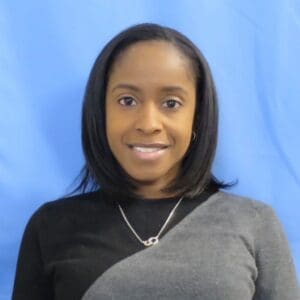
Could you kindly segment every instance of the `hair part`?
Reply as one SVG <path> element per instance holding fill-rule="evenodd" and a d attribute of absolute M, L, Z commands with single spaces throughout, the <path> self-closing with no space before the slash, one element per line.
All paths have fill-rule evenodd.
<path fill-rule="evenodd" d="M 168 193 L 176 193 L 189 197 L 193 197 L 208 188 L 225 188 L 231 185 L 219 181 L 212 175 L 211 170 L 217 144 L 218 126 L 218 107 L 216 90 L 208 63 L 201 52 L 189 39 L 179 32 L 173 29 L 150 23 L 145 23 L 130 27 L 117 35 L 107 43 L 95 61 L 88 80 L 85 92 L 82 114 L 82 144 L 86 162 L 79 175 L 81 182 L 73 192 L 79 191 L 84 192 L 96 190 L 100 187 L 113 194 L 124 194 L 134 196 L 138 187 L 137 182 L 124 171 L 113 155 L 108 143 L 106 133 L 106 114 L 105 107 L 107 83 L 114 64 L 123 52 L 135 43 L 149 41 L 165 41 L 177 48 L 187 59 L 191 64 L 196 83 L 196 105 L 193 130 L 196 134 L 196 139 L 192 141 L 182 161 L 181 169 L 177 177 L 166 187 L 162 191 Z"/>

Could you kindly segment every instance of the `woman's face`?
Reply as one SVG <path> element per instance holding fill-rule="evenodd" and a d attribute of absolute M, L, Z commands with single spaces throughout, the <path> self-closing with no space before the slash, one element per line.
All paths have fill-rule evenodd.
<path fill-rule="evenodd" d="M 142 191 L 144 187 L 150 187 L 158 190 L 166 186 L 178 173 L 183 158 L 191 141 L 193 123 L 196 101 L 196 84 L 190 63 L 187 59 L 179 50 L 169 43 L 162 41 L 148 41 L 134 44 L 123 52 L 114 64 L 109 77 L 106 95 L 106 132 L 109 145 L 114 156 L 125 171 L 139 183 Z M 143 196 L 156 197 L 152 194 Z"/>

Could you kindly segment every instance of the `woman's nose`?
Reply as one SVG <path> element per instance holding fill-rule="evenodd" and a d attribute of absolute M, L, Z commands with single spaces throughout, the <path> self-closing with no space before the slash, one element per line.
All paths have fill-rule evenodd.
<path fill-rule="evenodd" d="M 161 131 L 162 127 L 161 117 L 159 112 L 155 105 L 145 105 L 138 113 L 137 119 L 135 123 L 135 129 L 139 131 L 147 134 Z"/>

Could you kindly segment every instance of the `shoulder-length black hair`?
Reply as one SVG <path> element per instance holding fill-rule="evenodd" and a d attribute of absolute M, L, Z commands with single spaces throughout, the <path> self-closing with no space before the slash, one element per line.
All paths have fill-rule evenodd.
<path fill-rule="evenodd" d="M 91 71 L 86 88 L 84 99 L 82 115 L 82 143 L 86 162 L 80 174 L 81 181 L 74 192 L 80 191 L 84 192 L 96 190 L 100 187 L 112 194 L 136 196 L 137 183 L 122 168 L 114 157 L 108 144 L 106 133 L 106 121 L 105 103 L 107 83 L 113 64 L 121 53 L 134 43 L 145 41 L 165 41 L 176 47 L 190 61 L 196 80 L 196 95 L 197 99 L 193 130 L 196 135 L 183 159 L 180 173 L 174 181 L 162 191 L 193 197 L 208 188 L 223 188 L 229 186 L 218 181 L 211 173 L 211 169 L 216 149 L 218 125 L 218 107 L 216 91 L 210 69 L 206 60 L 200 50 L 185 36 L 174 29 L 150 23 L 145 23 L 130 27 L 117 35 L 107 43 L 97 58 Z"/>

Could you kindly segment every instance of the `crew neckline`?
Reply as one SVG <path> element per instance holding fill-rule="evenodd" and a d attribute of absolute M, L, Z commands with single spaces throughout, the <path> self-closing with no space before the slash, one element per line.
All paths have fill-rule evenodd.
<path fill-rule="evenodd" d="M 122 203 L 126 204 L 135 205 L 139 206 L 142 205 L 146 206 L 167 205 L 175 203 L 179 201 L 179 200 L 182 196 L 165 197 L 161 198 L 145 198 L 131 197 L 127 196 L 118 201 L 121 205 Z M 182 197 L 184 198 L 183 200 L 187 197 Z"/>
<path fill-rule="evenodd" d="M 169 202 L 180 201 L 178 200 L 182 197 L 180 196 L 174 196 L 172 197 L 153 198 L 145 198 L 131 197 L 127 197 L 125 201 L 127 200 L 128 202 L 147 203 L 151 204 L 154 203 L 158 203 L 165 202 L 163 203 Z"/>
<path fill-rule="evenodd" d="M 97 192 L 102 193 L 104 199 L 112 204 L 120 203 L 118 204 L 122 205 L 122 204 L 126 206 L 129 205 L 150 207 L 152 206 L 154 207 L 158 205 L 168 206 L 173 205 L 178 202 L 181 196 L 177 196 L 158 198 L 142 198 L 129 196 L 123 195 L 125 196 L 114 196 L 110 193 L 105 190 L 101 189 L 100 188 Z M 213 191 L 205 190 L 199 195 L 197 195 L 193 197 L 189 197 L 183 196 L 183 202 L 189 202 L 198 199 L 201 201 L 206 198 L 211 196 L 211 195 L 216 193 L 218 191 Z"/>
<path fill-rule="evenodd" d="M 104 194 L 105 198 L 111 201 L 115 202 L 115 201 L 121 204 L 124 203 L 149 204 L 150 205 L 160 203 L 173 203 L 179 201 L 179 200 L 182 196 L 183 195 L 177 196 L 157 198 L 147 198 L 128 196 L 115 196 L 108 192 L 108 191 L 101 189 L 99 189 L 98 192 Z M 184 198 L 183 200 L 188 198 L 183 196 Z"/>

